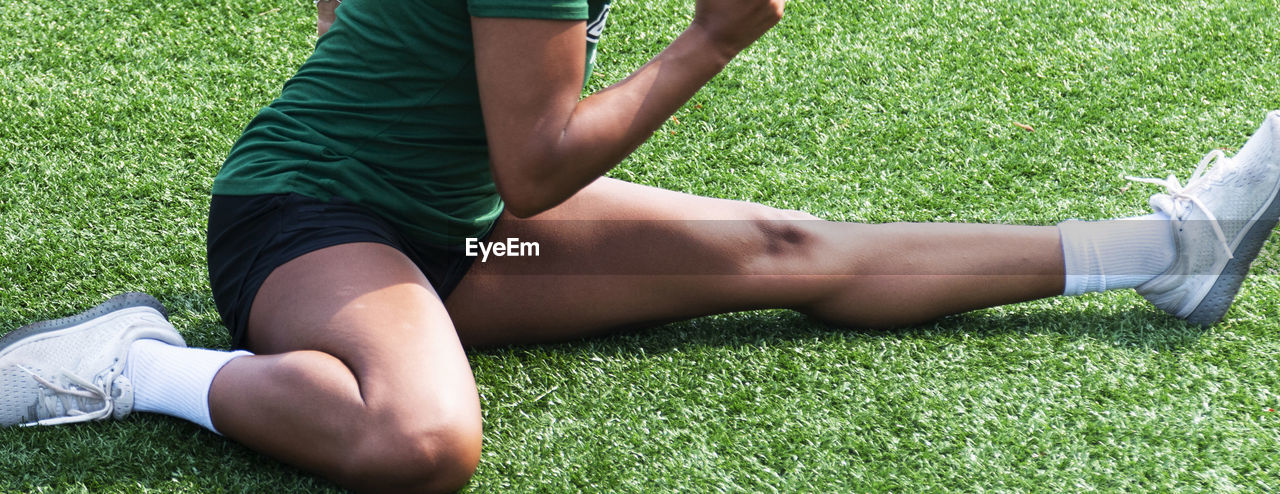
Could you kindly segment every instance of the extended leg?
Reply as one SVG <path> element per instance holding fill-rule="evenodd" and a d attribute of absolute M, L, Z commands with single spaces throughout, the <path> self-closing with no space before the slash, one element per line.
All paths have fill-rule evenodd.
<path fill-rule="evenodd" d="M 1114 222 L 1092 225 L 1065 222 L 1062 228 L 961 224 L 843 224 L 820 221 L 808 215 L 741 202 L 703 198 L 601 178 L 558 207 L 525 221 L 506 216 L 493 236 L 498 242 L 511 238 L 539 242 L 539 257 L 499 257 L 476 265 L 446 303 L 463 340 L 476 345 L 565 339 L 617 328 L 727 311 L 774 307 L 792 308 L 848 326 L 885 326 L 912 323 L 955 312 L 1061 294 L 1065 276 L 1062 238 L 1069 237 L 1072 293 L 1131 286 L 1161 310 L 1205 327 L 1223 318 L 1253 261 L 1280 217 L 1280 112 L 1273 111 L 1235 157 L 1210 152 L 1184 186 L 1175 180 L 1137 179 L 1164 185 L 1170 193 L 1153 196 L 1151 202 L 1161 220 L 1149 220 L 1140 227 Z M 1172 251 L 1156 254 L 1143 245 Z M 1146 256 L 1151 262 L 1126 262 Z"/>
<path fill-rule="evenodd" d="M 618 328 L 730 311 L 776 307 L 796 309 L 837 323 L 855 326 L 890 326 L 917 322 L 960 311 L 1060 294 L 1063 287 L 1063 263 L 1057 228 L 961 224 L 901 224 L 869 225 L 826 222 L 800 212 L 782 211 L 750 203 L 705 198 L 602 178 L 562 205 L 528 220 L 504 217 L 490 241 L 537 241 L 538 257 L 492 257 L 486 262 L 478 262 L 446 303 L 462 338 L 468 344 L 494 344 L 568 339 Z"/>

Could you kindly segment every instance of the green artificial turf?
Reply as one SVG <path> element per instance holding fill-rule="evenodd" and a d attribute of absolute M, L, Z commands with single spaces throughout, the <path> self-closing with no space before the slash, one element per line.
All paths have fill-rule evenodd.
<path fill-rule="evenodd" d="M 1280 264 L 1275 242 L 1265 247 L 1226 322 L 1204 331 L 1162 315 L 1131 292 L 1052 299 L 965 314 L 897 331 L 863 331 L 824 327 L 791 312 L 774 311 L 718 316 L 575 343 L 478 351 L 471 358 L 484 407 L 485 451 L 469 490 L 481 492 L 642 491 L 1268 491 L 1280 484 Z M 803 210 L 834 220 L 1029 223 L 1142 214 L 1154 187 L 1126 182 L 1124 175 L 1186 177 L 1204 152 L 1239 148 L 1269 109 L 1280 107 L 1280 7 L 1275 0 L 1170 1 L 1020 0 L 863 2 L 795 0 L 782 24 L 739 58 L 611 176 L 646 184 Z M 6 2 L 0 15 L 0 331 L 85 309 L 120 291 L 143 290 L 160 297 L 191 344 L 223 349 L 229 344 L 210 297 L 204 262 L 204 224 L 212 177 L 243 126 L 305 59 L 314 41 L 312 2 L 244 0 Z M 174 418 L 139 415 L 119 423 L 0 430 L 0 490 L 11 492 L 324 491 L 335 487 Z M 662 48 L 691 19 L 693 2 L 618 0 L 610 17 L 591 89 L 616 81 Z"/>

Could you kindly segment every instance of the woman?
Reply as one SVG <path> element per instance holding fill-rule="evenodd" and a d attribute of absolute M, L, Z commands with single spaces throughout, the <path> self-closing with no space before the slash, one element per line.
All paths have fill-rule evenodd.
<path fill-rule="evenodd" d="M 782 18 L 784 0 L 699 0 L 692 24 L 656 58 L 622 81 L 583 100 L 579 95 L 609 8 L 604 0 L 478 0 L 424 3 L 401 0 L 344 0 L 311 58 L 247 127 L 214 183 L 209 229 L 209 267 L 215 299 L 238 353 L 185 348 L 153 298 L 126 293 L 81 315 L 26 326 L 0 341 L 0 423 L 62 423 L 122 416 L 134 410 L 179 416 L 355 490 L 453 490 L 466 483 L 480 458 L 480 407 L 463 346 L 555 341 L 700 315 L 769 307 L 791 308 L 845 326 L 897 326 L 970 309 L 1057 295 L 1133 287 L 1162 309 L 1201 325 L 1213 324 L 1226 312 L 1251 262 L 1279 218 L 1280 113 L 1273 113 L 1233 159 L 1212 153 L 1185 187 L 1171 179 L 1144 221 L 1065 222 L 1055 227 L 936 224 L 845 224 L 743 202 L 691 196 L 600 177 L 641 143 L 737 54 Z M 496 256 L 498 246 L 537 244 L 536 255 Z"/>

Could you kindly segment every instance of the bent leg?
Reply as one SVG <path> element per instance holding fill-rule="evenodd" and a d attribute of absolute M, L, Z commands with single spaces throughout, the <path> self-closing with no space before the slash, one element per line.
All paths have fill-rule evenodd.
<path fill-rule="evenodd" d="M 362 243 L 335 246 L 306 254 L 277 268 L 262 285 L 251 312 L 248 328 L 248 347 L 261 355 L 233 360 L 216 376 L 209 396 L 212 418 L 219 431 L 249 447 L 334 480 L 349 488 L 365 490 L 449 491 L 466 483 L 478 462 L 481 432 L 479 404 L 470 368 L 442 303 L 415 265 L 395 249 L 380 244 Z"/>
<path fill-rule="evenodd" d="M 446 303 L 463 343 L 481 345 L 563 340 L 621 328 L 731 311 L 766 308 L 791 308 L 846 326 L 892 326 L 918 322 L 961 311 L 1061 294 L 1063 283 L 1063 261 L 1057 228 L 974 224 L 895 224 L 873 225 L 826 222 L 801 212 L 784 211 L 744 202 L 700 197 L 602 178 L 556 208 L 526 220 L 505 215 L 489 240 L 538 241 L 538 257 L 493 257 L 476 263 Z"/>

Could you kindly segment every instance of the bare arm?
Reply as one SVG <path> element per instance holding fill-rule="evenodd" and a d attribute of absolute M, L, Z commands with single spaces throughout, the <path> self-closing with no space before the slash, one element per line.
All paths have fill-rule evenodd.
<path fill-rule="evenodd" d="M 481 18 L 472 18 L 479 86 L 489 144 L 492 171 L 500 193 L 512 213 L 525 218 L 555 206 L 609 170 L 647 139 L 654 131 L 737 54 L 781 19 L 784 0 L 699 0 L 693 23 L 661 53 L 619 83 L 579 100 L 585 53 L 585 22 Z"/>

